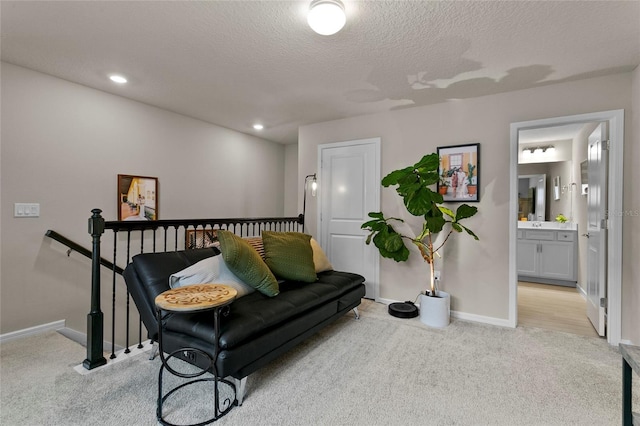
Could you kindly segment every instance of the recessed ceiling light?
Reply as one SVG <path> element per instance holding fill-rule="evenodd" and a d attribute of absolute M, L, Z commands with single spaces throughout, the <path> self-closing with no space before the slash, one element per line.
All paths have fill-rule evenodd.
<path fill-rule="evenodd" d="M 263 130 L 264 128 L 265 127 L 261 124 L 254 124 L 253 127 L 255 130 Z"/>
<path fill-rule="evenodd" d="M 127 79 L 124 77 L 120 75 L 112 75 L 109 77 L 113 82 L 121 84 L 127 83 Z"/>

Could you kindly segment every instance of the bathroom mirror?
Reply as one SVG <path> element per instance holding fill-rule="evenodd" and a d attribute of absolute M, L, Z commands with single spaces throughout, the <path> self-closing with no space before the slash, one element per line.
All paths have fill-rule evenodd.
<path fill-rule="evenodd" d="M 546 208 L 546 174 L 537 174 L 533 175 L 520 175 L 518 178 L 518 216 L 519 220 L 542 221 L 546 220 L 545 210 Z"/>

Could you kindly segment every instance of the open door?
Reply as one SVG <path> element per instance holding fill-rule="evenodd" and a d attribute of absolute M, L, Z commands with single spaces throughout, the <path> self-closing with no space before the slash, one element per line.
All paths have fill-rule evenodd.
<path fill-rule="evenodd" d="M 607 123 L 601 123 L 588 138 L 588 156 L 587 160 L 588 172 L 587 217 L 587 235 L 588 240 L 587 269 L 587 316 L 600 336 L 604 336 L 606 327 L 607 251 L 607 194 L 608 134 Z"/>

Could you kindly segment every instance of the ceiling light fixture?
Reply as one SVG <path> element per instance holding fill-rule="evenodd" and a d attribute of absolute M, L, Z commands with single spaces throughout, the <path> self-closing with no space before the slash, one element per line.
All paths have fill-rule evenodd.
<path fill-rule="evenodd" d="M 127 83 L 128 80 L 124 77 L 120 75 L 112 75 L 108 77 L 110 78 L 110 80 L 116 83 L 121 84 Z"/>
<path fill-rule="evenodd" d="M 265 127 L 261 124 L 254 124 L 253 127 L 255 130 L 263 130 L 264 128 Z"/>
<path fill-rule="evenodd" d="M 309 26 L 317 33 L 323 35 L 331 35 L 336 33 L 342 29 L 346 22 L 346 17 L 343 3 L 339 0 L 313 0 L 310 5 L 309 13 L 307 18 Z"/>

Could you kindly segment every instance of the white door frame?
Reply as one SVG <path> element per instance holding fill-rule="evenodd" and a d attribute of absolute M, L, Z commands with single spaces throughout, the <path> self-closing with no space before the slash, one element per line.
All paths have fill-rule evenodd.
<path fill-rule="evenodd" d="M 521 130 L 534 129 L 569 124 L 608 121 L 609 125 L 609 138 L 610 142 L 608 179 L 609 183 L 608 200 L 608 211 L 623 212 L 623 165 L 624 131 L 624 110 L 611 110 L 592 113 L 512 123 L 510 127 L 510 200 L 516 200 L 518 192 L 517 184 L 518 170 L 518 132 Z M 608 218 L 608 245 L 607 298 L 608 302 L 607 313 L 607 339 L 610 344 L 616 346 L 621 342 L 621 314 L 622 270 L 622 215 L 610 214 Z M 509 217 L 509 324 L 512 328 L 517 326 L 517 281 L 516 260 L 517 238 L 517 223 L 518 213 L 516 203 L 511 201 Z"/>
<path fill-rule="evenodd" d="M 324 233 L 322 227 L 321 215 L 322 209 L 322 166 L 323 150 L 328 149 L 361 145 L 374 145 L 377 153 L 376 157 L 375 174 L 375 183 L 378 187 L 378 191 L 374 191 L 375 195 L 374 202 L 380 212 L 380 192 L 381 170 L 381 138 L 376 138 L 372 138 L 322 144 L 318 145 L 317 158 L 318 182 L 320 190 L 320 195 L 317 202 L 316 210 L 317 225 L 316 227 L 320 245 L 322 246 L 326 243 L 323 239 Z M 377 303 L 380 299 L 379 264 L 379 256 L 375 256 L 374 261 L 373 281 L 374 287 L 374 299 Z"/>

